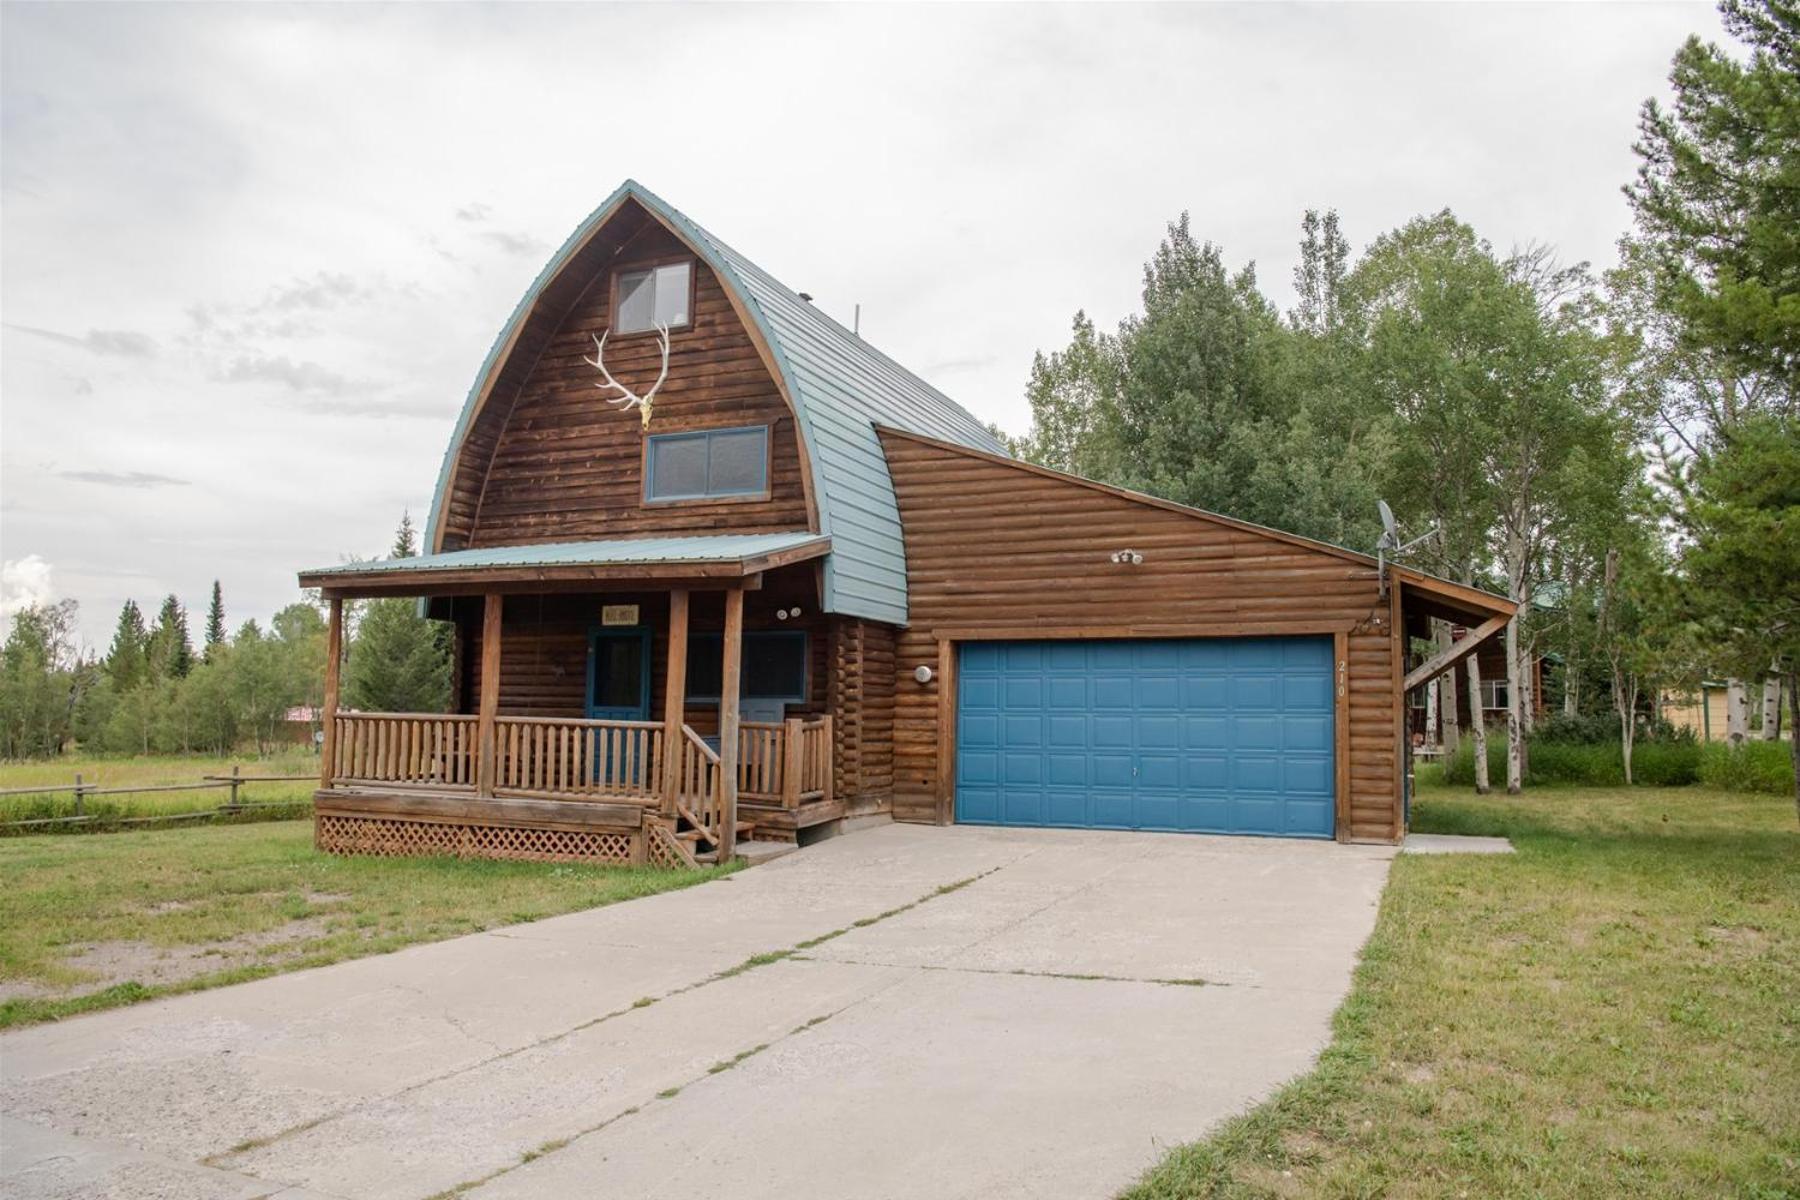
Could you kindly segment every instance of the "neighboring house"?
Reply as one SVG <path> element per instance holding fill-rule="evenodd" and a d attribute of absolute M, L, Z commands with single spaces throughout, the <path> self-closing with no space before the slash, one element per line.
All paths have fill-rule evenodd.
<path fill-rule="evenodd" d="M 484 365 L 450 440 L 421 556 L 304 571 L 330 602 L 333 647 L 341 646 L 345 599 L 412 594 L 456 630 L 454 714 L 347 714 L 337 710 L 338 652 L 329 655 L 327 738 L 316 834 L 323 849 L 378 853 L 440 852 L 670 862 L 729 855 L 739 836 L 785 839 L 848 815 L 885 812 L 905 821 L 1232 832 L 1394 843 L 1404 832 L 1403 694 L 1445 663 L 1405 671 L 1403 629 L 1420 635 L 1433 616 L 1472 627 L 1451 663 L 1496 633 L 1514 607 L 1505 599 L 1390 565 L 1383 579 L 1374 557 L 1011 460 L 977 419 L 640 186 L 627 182 L 571 236 L 520 303 Z M 621 408 L 625 388 L 650 403 Z"/>
<path fill-rule="evenodd" d="M 1668 690 L 1663 692 L 1660 701 L 1662 716 L 1676 728 L 1692 730 L 1700 741 L 1728 741 L 1728 685 L 1722 681 L 1706 681 L 1689 690 Z"/>
<path fill-rule="evenodd" d="M 1487 640 L 1476 654 L 1481 678 L 1481 710 L 1485 724 L 1504 726 L 1508 717 L 1509 684 L 1503 638 Z M 1416 741 L 1429 741 L 1428 707 L 1433 698 L 1442 706 L 1438 728 L 1441 732 L 1448 708 L 1446 690 L 1440 685 L 1436 690 L 1425 686 L 1408 694 L 1409 728 Z M 1552 655 L 1537 655 L 1530 663 L 1531 685 L 1529 701 L 1534 719 L 1542 719 L 1552 711 L 1546 699 L 1548 688 L 1554 683 L 1558 662 Z M 1466 665 L 1456 673 L 1456 701 L 1459 728 L 1470 728 L 1471 699 Z M 1466 636 L 1468 631 L 1459 627 L 1452 632 L 1458 637 Z"/>

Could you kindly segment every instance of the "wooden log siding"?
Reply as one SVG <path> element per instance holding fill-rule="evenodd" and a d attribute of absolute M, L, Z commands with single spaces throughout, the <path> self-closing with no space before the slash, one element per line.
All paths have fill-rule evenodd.
<path fill-rule="evenodd" d="M 726 524 L 737 533 L 811 528 L 794 417 L 714 273 L 695 262 L 695 302 L 692 325 L 672 331 L 668 378 L 654 398 L 651 433 L 750 425 L 770 426 L 771 467 L 768 499 L 643 504 L 643 431 L 638 415 L 607 404 L 595 369 L 581 360 L 594 352 L 593 337 L 609 328 L 614 265 L 683 252 L 677 240 L 656 225 L 593 266 L 585 290 L 553 325 L 548 317 L 528 321 L 501 382 L 474 421 L 458 457 L 444 528 L 444 549 L 715 531 Z M 612 335 L 606 344 L 606 365 L 622 383 L 641 391 L 656 379 L 661 351 L 654 335 Z"/>
<path fill-rule="evenodd" d="M 910 627 L 898 634 L 893 728 L 894 816 L 910 821 L 945 822 L 953 819 L 949 761 L 940 761 L 940 687 L 954 688 L 941 647 L 980 638 L 1180 637 L 1346 633 L 1348 744 L 1338 747 L 1349 796 L 1340 798 L 1339 837 L 1391 842 L 1400 830 L 1398 745 L 1400 709 L 1394 681 L 1398 650 L 1389 601 L 1380 597 L 1375 567 L 1312 547 L 903 434 L 882 432 L 905 530 Z M 1113 564 L 1108 556 L 1127 547 L 1145 556 L 1139 566 Z M 920 686 L 910 676 L 921 665 L 941 673 L 934 683 Z"/>
<path fill-rule="evenodd" d="M 894 787 L 895 628 L 859 619 L 844 619 L 834 626 L 829 670 L 827 710 L 834 718 L 833 785 L 836 795 L 852 799 L 859 808 L 881 809 L 891 804 Z"/>

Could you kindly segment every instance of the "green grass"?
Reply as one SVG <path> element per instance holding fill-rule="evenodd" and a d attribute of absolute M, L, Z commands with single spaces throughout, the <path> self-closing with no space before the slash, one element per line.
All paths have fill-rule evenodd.
<path fill-rule="evenodd" d="M 310 821 L 121 832 L 88 838 L 36 836 L 0 840 L 0 995 L 0 1028 L 332 962 L 670 890 L 717 877 L 718 872 L 443 859 L 335 858 L 312 850 Z M 97 945 L 122 951 L 112 975 L 80 967 L 84 949 Z M 118 977 L 136 965 L 137 978 Z M 172 976 L 153 983 L 150 973 Z"/>
<path fill-rule="evenodd" d="M 233 765 L 241 767 L 243 775 L 317 775 L 319 757 L 306 748 L 295 748 L 261 760 L 253 755 L 222 757 L 194 755 L 115 757 L 75 754 L 49 760 L 26 762 L 0 762 L 0 790 L 72 784 L 78 772 L 85 784 L 106 787 L 146 786 L 200 782 L 207 775 L 230 775 Z M 104 818 L 89 825 L 47 827 L 42 832 L 88 832 L 112 819 L 170 815 L 215 808 L 228 802 L 228 788 L 86 798 L 82 811 Z M 282 805 L 280 809 L 259 812 L 270 819 L 308 814 L 314 783 L 307 781 L 251 784 L 240 789 L 240 799 L 246 803 Z M 0 797 L 0 822 L 75 815 L 74 797 L 69 792 L 34 796 Z"/>
<path fill-rule="evenodd" d="M 1413 814 L 1419 831 L 1509 836 L 1519 851 L 1513 856 L 1401 856 L 1394 864 L 1376 927 L 1317 1069 L 1203 1141 L 1176 1149 L 1127 1195 L 1133 1200 L 1185 1197 L 1741 1197 L 1758 1200 L 1800 1196 L 1800 845 L 1791 798 L 1689 788 L 1554 789 L 1511 798 L 1422 788 Z"/>

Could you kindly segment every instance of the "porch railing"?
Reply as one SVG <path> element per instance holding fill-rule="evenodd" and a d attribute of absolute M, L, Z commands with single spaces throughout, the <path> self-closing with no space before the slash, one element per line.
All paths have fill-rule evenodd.
<path fill-rule="evenodd" d="M 676 772 L 674 801 L 677 813 L 716 844 L 717 835 L 721 832 L 723 797 L 721 758 L 690 726 L 683 725 Z"/>
<path fill-rule="evenodd" d="M 339 714 L 334 718 L 329 775 L 331 782 L 423 785 L 450 790 L 474 789 L 476 782 L 477 716 L 442 714 Z"/>
<path fill-rule="evenodd" d="M 493 784 L 495 794 L 656 802 L 664 798 L 664 754 L 674 753 L 675 800 L 694 823 L 716 832 L 723 799 L 720 756 L 698 733 L 685 725 L 673 746 L 666 746 L 666 728 L 659 722 L 520 717 L 495 718 Z M 474 791 L 480 783 L 479 722 L 475 715 L 339 713 L 332 719 L 327 785 L 413 786 L 448 791 Z M 832 799 L 832 719 L 826 717 L 777 723 L 740 722 L 737 789 L 740 800 L 792 809 L 804 803 Z"/>
<path fill-rule="evenodd" d="M 828 716 L 811 720 L 790 719 L 782 723 L 740 722 L 738 782 L 740 799 L 758 803 L 778 804 L 791 809 L 802 803 L 831 798 L 832 719 Z"/>
<path fill-rule="evenodd" d="M 599 798 L 651 799 L 660 794 L 663 726 L 655 722 L 519 717 L 496 718 L 495 789 L 504 792 Z"/>

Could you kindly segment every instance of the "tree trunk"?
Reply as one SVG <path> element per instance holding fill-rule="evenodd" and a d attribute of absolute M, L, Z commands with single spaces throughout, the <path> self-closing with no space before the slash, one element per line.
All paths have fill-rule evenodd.
<path fill-rule="evenodd" d="M 1633 785 L 1632 762 L 1635 737 L 1635 708 L 1638 692 L 1638 682 L 1633 676 L 1628 684 L 1615 676 L 1615 707 L 1620 716 L 1624 779 L 1626 786 Z"/>
<path fill-rule="evenodd" d="M 1730 677 L 1727 682 L 1727 741 L 1734 749 L 1742 746 L 1747 739 L 1747 728 L 1748 718 L 1746 686 L 1742 680 Z"/>
<path fill-rule="evenodd" d="M 1440 698 L 1438 681 L 1434 679 L 1426 685 L 1426 691 L 1423 732 L 1425 744 L 1431 746 L 1440 745 L 1439 730 L 1440 717 L 1439 712 Z"/>
<path fill-rule="evenodd" d="M 1786 675 L 1785 686 L 1789 700 L 1790 756 L 1795 778 L 1795 797 L 1797 821 L 1800 821 L 1800 671 L 1791 671 Z"/>
<path fill-rule="evenodd" d="M 1761 740 L 1775 740 L 1779 737 L 1780 719 L 1781 677 L 1772 673 L 1764 679 L 1761 715 L 1762 719 Z"/>
<path fill-rule="evenodd" d="M 1478 651 L 1467 658 L 1467 671 L 1469 682 L 1471 721 L 1471 734 L 1474 756 L 1475 786 L 1478 795 L 1487 795 L 1490 789 L 1487 754 L 1487 742 L 1482 706 L 1481 676 Z"/>
<path fill-rule="evenodd" d="M 1453 668 L 1439 678 L 1439 694 L 1443 705 L 1442 726 L 1442 745 L 1446 754 L 1454 752 L 1460 741 L 1460 723 L 1457 676 Z M 1453 638 L 1451 626 L 1448 621 L 1434 621 L 1436 643 L 1440 649 L 1446 650 L 1451 646 Z"/>
<path fill-rule="evenodd" d="M 1522 791 L 1524 766 L 1522 705 L 1524 700 L 1525 684 L 1521 661 L 1518 617 L 1516 613 L 1506 626 L 1505 641 L 1508 687 L 1507 694 L 1507 794 L 1516 795 Z"/>

